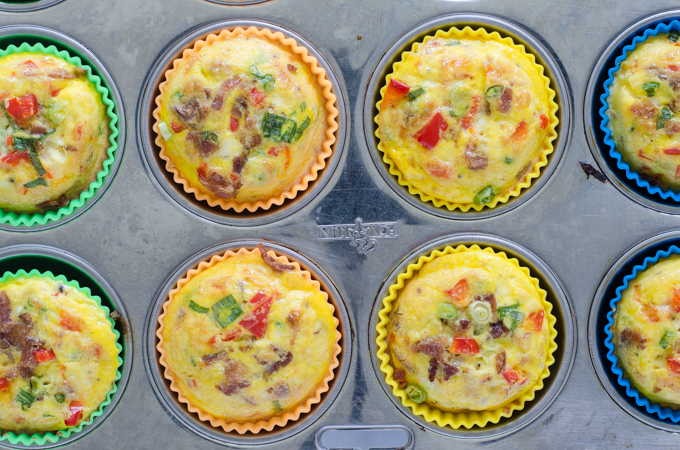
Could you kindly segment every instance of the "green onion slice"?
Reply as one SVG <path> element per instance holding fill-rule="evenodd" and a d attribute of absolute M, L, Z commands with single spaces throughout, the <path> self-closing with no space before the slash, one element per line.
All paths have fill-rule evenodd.
<path fill-rule="evenodd" d="M 297 127 L 297 130 L 294 137 L 294 141 L 296 141 L 300 139 L 303 133 L 311 123 L 311 119 L 308 115 L 305 119 L 302 123 L 302 124 Z"/>
<path fill-rule="evenodd" d="M 425 93 L 425 91 L 423 87 L 417 86 L 413 89 L 411 89 L 407 96 L 412 101 L 421 96 Z"/>
<path fill-rule="evenodd" d="M 406 393 L 409 398 L 413 401 L 417 403 L 421 403 L 427 399 L 427 393 L 424 388 L 417 384 L 410 384 L 406 389 Z"/>
<path fill-rule="evenodd" d="M 270 113 L 266 113 L 262 120 L 261 126 L 261 130 L 265 138 L 271 138 L 278 142 L 280 139 L 282 132 L 282 128 L 288 119 L 285 117 Z"/>
<path fill-rule="evenodd" d="M 489 303 L 485 301 L 476 301 L 471 304 L 470 309 L 470 314 L 473 322 L 477 324 L 482 325 L 486 324 L 490 322 L 492 318 L 492 312 L 491 307 Z"/>
<path fill-rule="evenodd" d="M 453 108 L 453 107 L 449 109 L 449 112 L 452 117 L 462 117 L 467 111 L 469 107 L 470 106 L 466 105 L 463 107 Z"/>
<path fill-rule="evenodd" d="M 668 35 L 668 38 L 672 41 L 677 42 L 680 37 L 680 31 L 676 30 L 671 30 Z"/>
<path fill-rule="evenodd" d="M 441 317 L 448 320 L 453 320 L 458 316 L 458 312 L 457 308 L 453 305 L 449 303 L 441 303 L 438 308 Z"/>
<path fill-rule="evenodd" d="M 652 97 L 655 95 L 656 91 L 660 86 L 660 84 L 661 83 L 652 81 L 653 82 L 648 82 L 643 84 L 642 86 L 642 90 L 645 91 L 648 97 Z"/>
<path fill-rule="evenodd" d="M 47 184 L 46 180 L 42 177 L 38 177 L 38 178 L 24 184 L 24 187 L 29 188 L 34 188 L 38 186 L 47 186 Z"/>
<path fill-rule="evenodd" d="M 676 334 L 673 330 L 667 330 L 664 334 L 659 342 L 659 345 L 664 349 L 666 349 L 673 344 L 675 340 Z"/>
<path fill-rule="evenodd" d="M 31 393 L 21 388 L 20 391 L 15 400 L 22 405 L 22 410 L 27 411 L 32 405 L 36 399 Z"/>
<path fill-rule="evenodd" d="M 496 86 L 492 86 L 487 89 L 485 94 L 486 98 L 490 98 L 497 97 L 501 95 L 504 89 L 504 86 L 500 85 L 494 85 Z"/>
<path fill-rule="evenodd" d="M 221 327 L 221 328 L 225 328 L 243 314 L 243 311 L 237 303 L 231 294 L 230 294 L 225 297 L 213 305 L 212 309 L 214 313 L 214 318 Z"/>
<path fill-rule="evenodd" d="M 498 308 L 498 313 L 505 326 L 513 332 L 517 327 L 524 319 L 524 314 L 519 309 L 519 303 L 508 306 L 503 306 Z"/>
<path fill-rule="evenodd" d="M 169 141 L 172 137 L 173 135 L 165 121 L 161 121 L 158 126 L 160 132 L 162 136 L 165 141 Z"/>
<path fill-rule="evenodd" d="M 200 305 L 199 305 L 192 300 L 189 303 L 189 308 L 196 312 L 201 314 L 205 314 L 209 312 L 209 308 L 204 307 Z"/>
<path fill-rule="evenodd" d="M 283 412 L 283 410 L 281 406 L 279 401 L 277 400 L 273 400 L 273 405 L 277 413 L 279 413 Z"/>
<path fill-rule="evenodd" d="M 487 186 L 480 191 L 475 197 L 473 201 L 476 203 L 481 205 L 490 203 L 493 199 L 495 195 L 495 190 L 493 186 Z"/>
<path fill-rule="evenodd" d="M 660 129 L 664 127 L 665 126 L 665 122 L 669 120 L 675 116 L 668 106 L 664 106 L 661 110 L 661 111 L 657 119 L 656 129 Z"/>
<path fill-rule="evenodd" d="M 297 124 L 293 119 L 288 119 L 282 127 L 281 140 L 287 143 L 292 143 L 297 131 Z"/>
<path fill-rule="evenodd" d="M 59 393 L 55 394 L 55 400 L 59 403 L 63 403 L 65 400 L 65 395 L 62 393 Z"/>

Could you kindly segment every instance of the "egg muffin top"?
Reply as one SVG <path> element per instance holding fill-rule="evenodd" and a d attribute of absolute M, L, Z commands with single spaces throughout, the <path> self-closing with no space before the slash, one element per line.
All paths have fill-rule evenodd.
<path fill-rule="evenodd" d="M 439 409 L 456 412 L 493 410 L 504 406 L 531 389 L 539 379 L 545 367 L 550 340 L 548 320 L 541 302 L 541 295 L 527 275 L 509 261 L 495 254 L 481 250 L 470 250 L 438 257 L 425 264 L 399 293 L 389 318 L 387 339 L 394 371 L 393 378 L 406 392 L 410 399 L 418 403 L 425 402 Z"/>
<path fill-rule="evenodd" d="M 494 40 L 471 36 L 464 39 L 435 37 L 418 46 L 417 50 L 407 54 L 390 75 L 379 106 L 378 131 L 384 151 L 394 163 L 408 184 L 437 199 L 460 204 L 486 204 L 512 190 L 532 169 L 546 149 L 551 102 L 545 80 L 535 64 L 519 49 Z"/>
<path fill-rule="evenodd" d="M 0 377 L 0 430 L 22 432 L 55 431 L 77 426 L 80 421 L 87 420 L 92 412 L 97 410 L 112 389 L 117 376 L 118 358 L 117 337 L 105 312 L 95 301 L 78 289 L 46 277 L 28 275 L 0 283 Z"/>
<path fill-rule="evenodd" d="M 290 190 L 310 173 L 323 149 L 328 115 L 322 89 L 307 65 L 289 48 L 268 38 L 252 35 L 226 37 L 206 45 L 180 62 L 169 75 L 160 98 L 160 119 L 158 126 L 167 154 L 175 168 L 192 187 L 211 197 L 243 203 L 252 203 L 276 197 Z"/>
<path fill-rule="evenodd" d="M 65 206 L 87 188 L 102 168 L 109 146 L 109 121 L 101 96 L 92 82 L 88 80 L 86 71 L 56 56 L 39 53 L 15 53 L 0 58 L 0 177 L 0 208 L 6 211 L 31 213 L 40 212 Z"/>
<path fill-rule="evenodd" d="M 643 179 L 665 190 L 671 189 L 676 192 L 680 190 L 680 121 L 676 116 L 680 111 L 680 45 L 677 41 L 679 37 L 662 34 L 648 39 L 636 47 L 621 64 L 613 78 L 608 99 L 609 106 L 607 113 L 611 121 L 612 137 L 623 160 Z"/>
<path fill-rule="evenodd" d="M 282 263 L 262 251 L 236 254 L 199 273 L 175 294 L 167 307 L 162 333 L 167 368 L 184 396 L 195 406 L 217 418 L 239 423 L 254 422 L 267 419 L 294 410 L 312 396 L 327 375 L 336 348 L 336 321 L 326 295 L 312 281 L 293 265 Z"/>
<path fill-rule="evenodd" d="M 641 393 L 655 403 L 676 408 L 680 407 L 680 342 L 677 338 L 680 327 L 680 256 L 672 256 L 640 272 L 624 291 L 614 313 L 614 323 L 611 328 L 616 355 L 626 376 Z"/>

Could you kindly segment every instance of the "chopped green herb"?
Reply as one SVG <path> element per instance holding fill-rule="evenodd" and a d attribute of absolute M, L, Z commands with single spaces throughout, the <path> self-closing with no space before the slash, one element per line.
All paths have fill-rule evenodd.
<path fill-rule="evenodd" d="M 485 94 L 486 98 L 490 98 L 497 97 L 501 95 L 504 89 L 504 86 L 500 85 L 494 85 L 496 86 L 492 86 L 487 89 Z"/>
<path fill-rule="evenodd" d="M 267 92 L 273 90 L 275 83 L 275 78 L 270 74 L 264 74 L 266 75 L 261 74 L 256 66 L 252 65 L 250 69 L 251 74 L 261 82 L 262 82 L 264 90 Z"/>
<path fill-rule="evenodd" d="M 62 393 L 58 393 L 56 394 L 55 395 L 55 399 L 57 402 L 58 403 L 64 403 L 65 399 L 65 395 Z"/>
<path fill-rule="evenodd" d="M 210 309 L 199 305 L 192 300 L 192 301 L 189 302 L 189 308 L 198 313 L 203 314 L 208 313 Z"/>
<path fill-rule="evenodd" d="M 279 328 L 283 328 L 283 323 L 279 322 L 280 321 L 276 321 L 275 320 L 274 325 Z"/>
<path fill-rule="evenodd" d="M 192 367 L 197 367 L 197 365 L 193 357 L 191 356 L 190 355 L 189 359 L 191 363 L 194 366 Z"/>
<path fill-rule="evenodd" d="M 215 133 L 211 131 L 204 131 L 202 135 L 202 139 L 205 141 L 210 141 L 214 143 L 217 143 L 218 139 L 218 135 Z"/>
<path fill-rule="evenodd" d="M 680 37 L 680 31 L 674 29 L 669 32 L 668 38 L 672 41 L 677 42 Z"/>
<path fill-rule="evenodd" d="M 635 130 L 635 126 L 631 126 L 633 127 L 630 127 L 629 131 L 632 132 Z"/>
<path fill-rule="evenodd" d="M 173 95 L 173 96 L 176 100 L 181 101 L 181 100 L 184 96 L 178 89 Z"/>
<path fill-rule="evenodd" d="M 35 148 L 33 147 L 32 147 L 28 150 L 29 158 L 32 164 L 36 171 L 41 177 L 47 173 L 43 166 L 42 165 L 38 154 Z"/>
<path fill-rule="evenodd" d="M 302 124 L 297 127 L 297 130 L 294 137 L 294 141 L 296 141 L 300 139 L 303 133 L 311 123 L 311 119 L 308 115 L 305 119 L 302 123 Z"/>
<path fill-rule="evenodd" d="M 664 349 L 666 349 L 673 344 L 675 340 L 676 334 L 673 330 L 667 330 L 659 342 L 659 345 Z"/>
<path fill-rule="evenodd" d="M 509 165 L 510 164 L 513 162 L 513 159 L 509 157 L 505 157 L 504 162 Z"/>
<path fill-rule="evenodd" d="M 20 391 L 15 400 L 20 403 L 23 411 L 27 411 L 32 405 L 36 399 L 31 393 L 21 388 Z"/>
<path fill-rule="evenodd" d="M 39 177 L 29 182 L 24 184 L 24 187 L 29 188 L 34 188 L 38 186 L 47 186 L 47 183 L 45 179 L 41 177 Z"/>
<path fill-rule="evenodd" d="M 652 97 L 655 95 L 656 91 L 660 86 L 660 83 L 656 82 L 647 82 L 642 85 L 642 90 L 645 91 L 648 97 Z"/>
<path fill-rule="evenodd" d="M 56 124 L 61 124 L 66 117 L 66 113 L 63 106 L 58 101 L 48 100 L 44 112 L 45 117 L 53 123 Z"/>
<path fill-rule="evenodd" d="M 302 102 L 300 107 L 300 111 L 304 113 L 307 108 L 307 106 L 306 102 Z"/>
<path fill-rule="evenodd" d="M 438 308 L 441 317 L 448 320 L 453 320 L 458 316 L 458 312 L 457 308 L 453 305 L 449 303 L 441 303 Z"/>
<path fill-rule="evenodd" d="M 262 121 L 261 126 L 261 130 L 265 138 L 270 138 L 278 142 L 280 139 L 282 132 L 282 128 L 288 119 L 286 117 L 277 115 L 276 114 L 266 113 Z"/>
<path fill-rule="evenodd" d="M 420 86 L 415 86 L 413 90 L 412 88 L 408 94 L 408 99 L 412 101 L 419 97 L 423 95 L 425 92 L 424 88 Z"/>
<path fill-rule="evenodd" d="M 506 306 L 498 307 L 498 313 L 501 320 L 503 321 L 504 325 L 512 331 L 514 331 L 517 327 L 524 319 L 524 314 L 519 309 L 519 303 L 510 306 Z"/>
<path fill-rule="evenodd" d="M 476 203 L 481 205 L 490 203 L 493 199 L 495 195 L 495 190 L 493 186 L 487 186 L 477 193 L 473 201 Z"/>
<path fill-rule="evenodd" d="M 277 400 L 273 400 L 273 405 L 277 413 L 279 413 L 283 412 L 283 410 L 281 406 L 279 401 Z"/>
<path fill-rule="evenodd" d="M 243 314 L 243 311 L 237 303 L 231 294 L 229 294 L 212 306 L 212 311 L 213 309 L 215 319 L 221 328 L 225 328 Z"/>
<path fill-rule="evenodd" d="M 667 107 L 669 106 L 664 106 L 661 110 L 661 111 L 657 119 L 656 129 L 660 129 L 664 128 L 665 124 L 665 122 L 669 120 L 674 117 L 674 115 L 672 111 Z"/>
<path fill-rule="evenodd" d="M 296 134 L 297 127 L 297 123 L 291 119 L 287 119 L 286 123 L 282 127 L 281 140 L 287 143 L 292 143 L 294 138 Z"/>
<path fill-rule="evenodd" d="M 53 415 L 47 414 L 43 414 L 44 419 L 45 418 L 54 417 Z"/>
<path fill-rule="evenodd" d="M 427 397 L 427 393 L 424 388 L 417 384 L 410 384 L 406 389 L 406 393 L 409 398 L 413 401 L 417 403 L 422 403 Z"/>
<path fill-rule="evenodd" d="M 454 46 L 462 44 L 459 42 L 461 41 L 455 40 L 453 41 L 451 41 L 445 44 L 444 46 Z"/>

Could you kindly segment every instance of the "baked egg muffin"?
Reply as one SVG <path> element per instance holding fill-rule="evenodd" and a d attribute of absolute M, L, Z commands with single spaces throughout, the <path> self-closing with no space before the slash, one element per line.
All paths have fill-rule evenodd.
<path fill-rule="evenodd" d="M 610 127 L 617 151 L 622 154 L 622 160 L 629 164 L 632 170 L 638 173 L 639 177 L 662 189 L 676 192 L 680 191 L 680 120 L 676 117 L 680 111 L 680 47 L 677 41 L 680 33 L 672 32 L 649 38 L 629 53 L 615 74 L 610 89 L 607 113 L 610 119 Z"/>
<path fill-rule="evenodd" d="M 65 206 L 87 189 L 102 168 L 109 146 L 109 120 L 101 96 L 88 78 L 85 70 L 53 55 L 38 53 L 15 53 L 0 58 L 0 178 L 0 208 L 7 212 L 30 213 L 43 212 Z"/>
<path fill-rule="evenodd" d="M 415 403 L 424 402 L 441 410 L 456 412 L 489 411 L 503 407 L 530 390 L 540 378 L 545 367 L 550 343 L 548 318 L 541 302 L 541 295 L 528 276 L 509 261 L 493 253 L 481 250 L 469 250 L 440 256 L 427 263 L 410 279 L 394 301 L 387 328 L 387 342 L 394 372 L 392 377 Z"/>
<path fill-rule="evenodd" d="M 117 336 L 113 332 L 112 323 L 98 303 L 80 290 L 46 277 L 31 274 L 0 283 L 0 430 L 27 433 L 63 430 L 75 426 L 89 418 L 92 412 L 96 411 L 112 389 L 117 376 L 118 360 Z"/>
<path fill-rule="evenodd" d="M 524 181 L 551 146 L 555 131 L 550 129 L 552 100 L 547 88 L 547 80 L 536 65 L 519 49 L 488 37 L 471 35 L 462 39 L 434 37 L 419 45 L 416 50 L 404 54 L 403 59 L 389 75 L 379 103 L 378 132 L 382 149 L 400 173 L 402 181 L 435 199 L 460 205 L 485 205 L 515 189 L 516 185 Z"/>
<path fill-rule="evenodd" d="M 680 340 L 677 339 L 680 328 L 680 256 L 672 256 L 647 268 L 635 277 L 624 291 L 614 313 L 614 322 L 611 329 L 615 353 L 627 379 L 646 397 L 653 402 L 676 409 L 680 408 Z"/>
<path fill-rule="evenodd" d="M 261 245 L 259 249 L 249 252 L 242 251 L 198 273 L 169 300 L 163 320 L 161 347 L 165 356 L 166 377 L 170 376 L 183 396 L 192 404 L 215 418 L 231 423 L 253 423 L 283 415 L 309 402 L 332 372 L 331 365 L 339 348 L 336 343 L 339 337 L 333 312 L 327 296 L 310 277 L 291 264 L 268 254 Z"/>
<path fill-rule="evenodd" d="M 304 177 L 311 175 L 320 155 L 324 152 L 323 146 L 328 128 L 326 102 L 322 88 L 306 63 L 290 48 L 263 36 L 251 34 L 224 37 L 209 44 L 179 62 L 167 76 L 160 95 L 157 126 L 167 157 L 168 166 L 179 172 L 189 186 L 210 197 L 240 204 L 262 202 L 281 196 L 302 182 Z"/>

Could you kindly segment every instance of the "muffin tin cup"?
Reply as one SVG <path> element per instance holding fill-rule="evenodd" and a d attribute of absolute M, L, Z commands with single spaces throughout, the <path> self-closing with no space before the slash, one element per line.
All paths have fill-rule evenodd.
<path fill-rule="evenodd" d="M 7 1 L 0 1 L 0 11 L 9 12 L 28 12 L 37 11 L 60 3 L 65 0 L 42 0 L 28 1 L 24 0 L 23 2 L 15 2 L 11 3 Z"/>
<path fill-rule="evenodd" d="M 371 312 L 368 339 L 374 373 L 383 389 L 394 405 L 405 415 L 420 427 L 446 436 L 479 441 L 498 439 L 520 430 L 536 420 L 554 401 L 563 388 L 570 374 L 576 354 L 576 322 L 571 303 L 565 290 L 556 276 L 540 258 L 528 250 L 510 241 L 492 235 L 476 234 L 453 234 L 437 238 L 418 247 L 403 258 L 382 283 Z M 520 265 L 529 269 L 531 276 L 539 280 L 540 285 L 547 293 L 547 299 L 553 306 L 552 313 L 557 320 L 554 327 L 557 331 L 556 343 L 557 347 L 553 354 L 555 361 L 550 367 L 550 375 L 543 380 L 544 387 L 536 392 L 533 400 L 525 404 L 523 409 L 515 411 L 510 418 L 502 418 L 495 424 L 489 424 L 483 427 L 461 428 L 440 427 L 415 414 L 394 395 L 380 368 L 381 361 L 377 356 L 377 326 L 380 319 L 379 313 L 383 306 L 383 300 L 389 293 L 389 287 L 396 283 L 399 275 L 405 272 L 409 265 L 416 263 L 422 257 L 449 246 L 455 248 L 460 245 L 471 246 L 475 244 L 483 248 L 488 246 L 496 252 L 504 252 L 508 258 L 516 258 Z"/>
<path fill-rule="evenodd" d="M 101 415 L 93 419 L 91 424 L 84 425 L 80 431 L 74 431 L 65 437 L 58 437 L 55 442 L 47 442 L 38 445 L 37 440 L 29 444 L 14 439 L 0 441 L 0 446 L 15 449 L 46 449 L 64 446 L 72 443 L 88 435 L 104 422 L 117 406 L 124 393 L 130 377 L 133 355 L 133 340 L 129 323 L 129 318 L 122 302 L 114 290 L 98 272 L 86 262 L 77 256 L 58 248 L 41 245 L 17 245 L 0 248 L 0 273 L 10 272 L 15 273 L 21 270 L 28 272 L 35 269 L 41 272 L 51 272 L 55 275 L 63 275 L 66 279 L 75 281 L 82 287 L 88 288 L 92 294 L 100 297 L 101 303 L 112 311 L 116 311 L 121 316 L 115 323 L 115 329 L 121 334 L 117 341 L 122 348 L 118 356 L 123 362 L 118 368 L 121 374 L 120 378 L 116 382 L 116 391 L 111 395 L 110 403 L 103 408 Z"/>
<path fill-rule="evenodd" d="M 208 2 L 222 5 L 231 6 L 245 6 L 254 5 L 267 2 L 272 0 L 205 0 Z"/>
<path fill-rule="evenodd" d="M 364 97 L 363 110 L 363 121 L 365 141 L 372 161 L 383 179 L 397 195 L 414 207 L 439 217 L 463 220 L 483 219 L 496 216 L 522 205 L 538 192 L 548 181 L 557 168 L 566 149 L 571 128 L 572 104 L 569 86 L 564 72 L 551 51 L 542 41 L 525 28 L 509 20 L 491 15 L 472 13 L 461 13 L 440 16 L 420 24 L 403 35 L 390 46 L 379 60 L 371 75 Z M 545 68 L 545 75 L 550 81 L 550 87 L 555 93 L 554 102 L 558 104 L 557 118 L 559 123 L 556 128 L 557 137 L 551 142 L 555 150 L 547 156 L 548 163 L 532 181 L 530 186 L 522 190 L 519 196 L 509 198 L 507 202 L 500 204 L 493 208 L 484 208 L 479 211 L 472 209 L 465 212 L 434 206 L 433 202 L 424 202 L 416 195 L 409 193 L 408 187 L 401 185 L 396 177 L 390 173 L 390 166 L 383 161 L 383 153 L 378 148 L 379 139 L 375 134 L 377 127 L 374 119 L 378 113 L 376 105 L 381 99 L 380 90 L 385 84 L 385 78 L 392 70 L 393 63 L 400 61 L 402 52 L 411 50 L 413 44 L 422 41 L 427 35 L 433 35 L 439 30 L 446 30 L 452 27 L 462 29 L 466 26 L 473 28 L 483 28 L 490 32 L 496 31 L 503 37 L 510 37 L 517 44 L 524 45 L 527 52 L 535 55 L 537 63 Z"/>
<path fill-rule="evenodd" d="M 650 209 L 665 213 L 676 215 L 680 214 L 680 203 L 670 198 L 663 199 L 660 195 L 650 193 L 647 187 L 638 185 L 637 176 L 630 180 L 626 175 L 626 171 L 617 167 L 617 160 L 610 155 L 610 147 L 607 143 L 605 133 L 600 127 L 603 119 L 599 112 L 603 106 L 601 98 L 605 92 L 604 85 L 609 76 L 608 71 L 616 66 L 615 60 L 622 55 L 625 47 L 632 44 L 635 36 L 642 36 L 645 30 L 650 30 L 662 23 L 669 23 L 676 19 L 680 19 L 680 9 L 674 9 L 653 14 L 643 18 L 628 26 L 605 47 L 594 66 L 585 91 L 583 115 L 584 127 L 587 143 L 596 162 L 612 184 L 624 195 L 635 202 Z"/>
<path fill-rule="evenodd" d="M 111 131 L 115 141 L 109 148 L 110 153 L 101 172 L 107 171 L 102 180 L 93 182 L 102 184 L 98 187 L 91 187 L 86 190 L 88 194 L 92 191 L 91 196 L 81 194 L 83 205 L 79 206 L 62 208 L 51 218 L 50 213 L 43 214 L 44 220 L 27 219 L 33 225 L 25 225 L 26 221 L 18 219 L 8 219 L 8 223 L 0 222 L 0 230 L 24 232 L 46 230 L 63 224 L 80 216 L 99 200 L 109 187 L 115 177 L 123 156 L 125 141 L 125 116 L 122 99 L 113 79 L 104 65 L 92 52 L 79 42 L 63 33 L 49 28 L 32 25 L 12 25 L 0 28 L 0 46 L 5 47 L 24 43 L 33 44 L 40 43 L 47 47 L 53 45 L 59 50 L 64 50 L 74 57 L 78 57 L 101 79 L 103 86 L 109 93 L 109 100 L 113 102 L 113 115 L 118 120 L 115 125 L 116 131 Z M 21 217 L 21 215 L 2 212 L 3 217 L 13 215 Z"/>
<path fill-rule="evenodd" d="M 591 361 L 601 385 L 616 404 L 633 417 L 649 426 L 662 430 L 680 434 L 680 424 L 669 419 L 662 419 L 658 414 L 648 411 L 649 402 L 642 396 L 643 401 L 639 405 L 633 396 L 629 396 L 626 392 L 626 387 L 620 384 L 618 380 L 618 375 L 611 370 L 612 362 L 607 356 L 609 350 L 605 344 L 607 336 L 605 330 L 608 326 L 607 314 L 611 311 L 610 301 L 617 297 L 616 289 L 623 285 L 624 277 L 633 273 L 633 268 L 643 264 L 646 258 L 654 258 L 659 251 L 668 251 L 673 246 L 680 246 L 680 231 L 675 230 L 658 234 L 648 238 L 635 245 L 622 254 L 605 274 L 594 296 L 590 310 L 588 322 L 588 342 Z"/>
<path fill-rule="evenodd" d="M 168 45 L 162 52 L 148 73 L 139 96 L 137 112 L 137 141 L 145 167 L 159 190 L 171 200 L 187 211 L 206 220 L 225 225 L 248 227 L 269 224 L 287 217 L 303 208 L 317 197 L 328 183 L 338 166 L 347 144 L 346 138 L 348 121 L 346 100 L 337 77 L 329 64 L 317 49 L 300 35 L 279 25 L 259 20 L 226 20 L 197 26 Z M 304 47 L 323 69 L 337 99 L 335 106 L 338 110 L 336 140 L 332 147 L 333 152 L 326 160 L 326 167 L 318 172 L 318 177 L 308 185 L 307 189 L 298 193 L 295 198 L 286 200 L 281 206 L 273 206 L 266 210 L 260 209 L 254 212 L 245 211 L 224 210 L 218 206 L 211 207 L 204 201 L 197 200 L 194 195 L 185 191 L 182 186 L 173 180 L 173 174 L 165 170 L 165 162 L 159 156 L 160 148 L 154 143 L 157 135 L 153 128 L 155 121 L 152 113 L 156 108 L 155 100 L 160 91 L 159 86 L 165 79 L 165 71 L 173 67 L 173 61 L 181 56 L 184 49 L 191 48 L 197 40 L 206 38 L 209 34 L 219 34 L 220 30 L 239 27 L 246 29 L 252 26 L 269 29 L 275 32 L 281 32 L 285 37 L 294 39 L 298 45 Z"/>
<path fill-rule="evenodd" d="M 235 240 L 209 247 L 195 254 L 182 263 L 169 274 L 158 289 L 148 311 L 144 329 L 144 360 L 145 368 L 154 392 L 162 407 L 178 425 L 200 437 L 217 444 L 248 446 L 276 443 L 302 432 L 314 424 L 331 406 L 338 396 L 348 375 L 352 352 L 352 331 L 346 306 L 337 288 L 323 270 L 312 261 L 301 254 L 280 244 L 258 240 Z M 197 414 L 189 412 L 185 404 L 179 401 L 177 394 L 170 389 L 170 382 L 163 375 L 164 369 L 158 360 L 160 356 L 157 347 L 159 341 L 156 335 L 159 317 L 170 292 L 176 284 L 191 268 L 195 268 L 202 261 L 209 261 L 215 255 L 221 254 L 229 250 L 237 251 L 242 248 L 254 248 L 261 242 L 266 248 L 297 262 L 303 270 L 309 271 L 314 279 L 318 281 L 335 308 L 335 316 L 339 321 L 338 330 L 343 334 L 339 342 L 342 350 L 338 357 L 340 364 L 335 370 L 335 376 L 329 383 L 329 390 L 322 395 L 320 402 L 312 406 L 311 411 L 301 416 L 298 420 L 289 422 L 283 427 L 276 427 L 271 431 L 263 430 L 256 434 L 248 432 L 242 435 L 235 432 L 226 432 L 221 428 L 211 426 L 210 423 L 200 420 Z"/>

